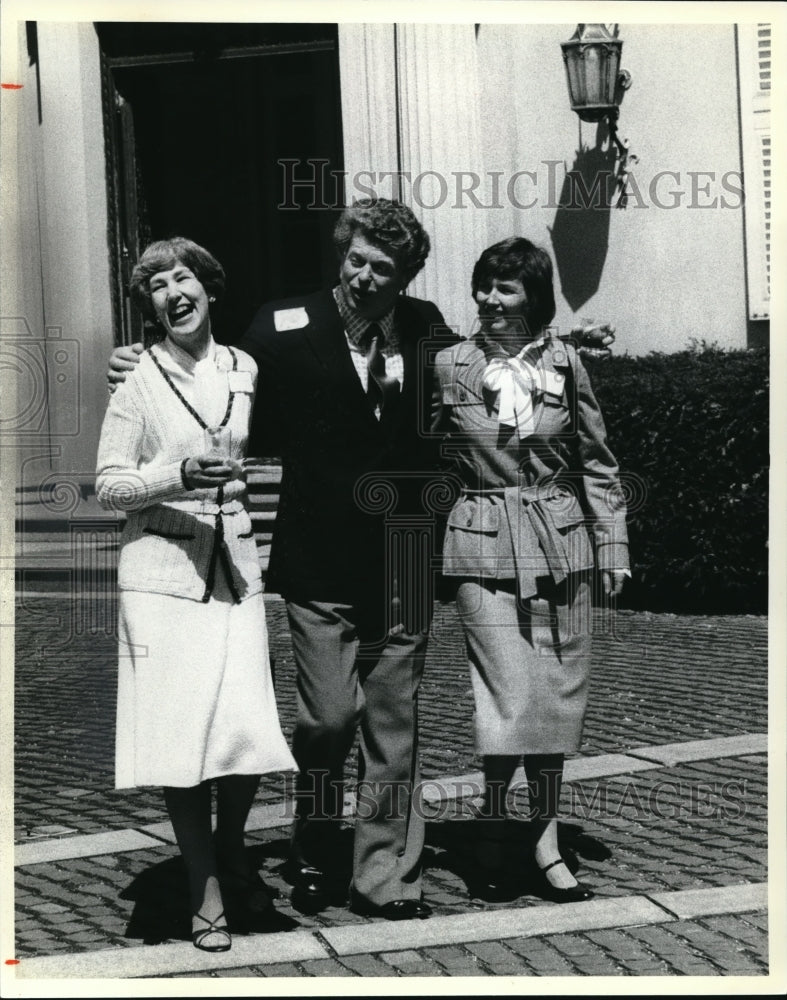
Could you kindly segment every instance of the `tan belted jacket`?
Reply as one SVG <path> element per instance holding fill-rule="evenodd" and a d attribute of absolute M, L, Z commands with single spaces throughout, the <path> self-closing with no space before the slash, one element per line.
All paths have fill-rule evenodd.
<path fill-rule="evenodd" d="M 607 445 L 603 419 L 584 368 L 572 345 L 550 337 L 528 354 L 539 375 L 532 395 L 534 432 L 521 440 L 517 428 L 499 424 L 499 393 L 484 387 L 484 374 L 491 359 L 507 356 L 500 347 L 481 334 L 437 354 L 432 431 L 448 434 L 444 448 L 463 484 L 463 491 L 449 515 L 444 543 L 443 572 L 447 575 L 517 580 L 522 598 L 536 594 L 538 578 L 549 577 L 560 584 L 569 573 L 593 567 L 624 570 L 629 567 L 625 504 L 615 461 Z"/>

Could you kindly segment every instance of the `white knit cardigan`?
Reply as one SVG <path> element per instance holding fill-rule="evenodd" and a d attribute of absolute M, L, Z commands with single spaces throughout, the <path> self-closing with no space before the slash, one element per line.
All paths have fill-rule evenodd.
<path fill-rule="evenodd" d="M 211 398 L 198 399 L 193 360 L 167 342 L 144 352 L 136 368 L 111 396 L 102 427 L 97 464 L 96 494 L 102 507 L 129 512 L 122 538 L 118 569 L 119 589 L 161 593 L 208 601 L 219 562 L 225 567 L 236 600 L 242 600 L 262 591 L 259 561 L 249 515 L 245 507 L 246 488 L 243 480 L 233 480 L 222 489 L 187 490 L 181 471 L 185 459 L 206 453 L 205 413 L 215 417 L 222 409 L 232 436 L 231 455 L 240 461 L 245 455 L 257 373 L 255 361 L 244 352 L 219 345 L 210 346 L 214 362 L 207 372 Z"/>

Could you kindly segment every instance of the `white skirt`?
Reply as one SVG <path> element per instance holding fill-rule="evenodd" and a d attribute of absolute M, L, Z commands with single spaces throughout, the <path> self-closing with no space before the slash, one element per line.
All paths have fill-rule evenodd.
<path fill-rule="evenodd" d="M 298 769 L 281 731 L 271 676 L 263 594 L 234 603 L 219 572 L 214 595 L 207 604 L 174 596 L 121 590 L 119 605 L 119 662 L 116 743 L 116 787 L 163 786 L 191 787 L 209 779 L 236 774 L 257 774 Z"/>

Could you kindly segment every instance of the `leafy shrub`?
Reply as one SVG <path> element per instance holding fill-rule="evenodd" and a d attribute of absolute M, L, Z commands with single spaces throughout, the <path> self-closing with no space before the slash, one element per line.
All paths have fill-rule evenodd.
<path fill-rule="evenodd" d="M 610 444 L 625 477 L 640 477 L 644 490 L 628 517 L 633 577 L 620 602 L 624 606 L 654 610 L 763 613 L 767 612 L 768 470 L 768 356 L 765 350 L 726 351 L 704 345 L 676 354 L 653 353 L 644 357 L 619 356 L 594 366 L 590 375 L 604 415 Z"/>

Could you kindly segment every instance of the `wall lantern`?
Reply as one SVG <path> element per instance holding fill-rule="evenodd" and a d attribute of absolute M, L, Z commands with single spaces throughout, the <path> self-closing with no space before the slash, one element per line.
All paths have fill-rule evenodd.
<path fill-rule="evenodd" d="M 621 155 L 616 164 L 615 177 L 620 190 L 619 207 L 625 207 L 625 185 L 629 162 L 636 162 L 637 157 L 629 152 L 628 145 L 620 140 L 617 133 L 619 107 L 625 92 L 631 85 L 631 76 L 627 71 L 619 69 L 623 42 L 618 36 L 619 24 L 612 24 L 613 33 L 606 24 L 578 24 L 573 37 L 561 44 L 566 70 L 571 107 L 582 121 L 596 123 L 606 119 L 610 135 Z"/>

